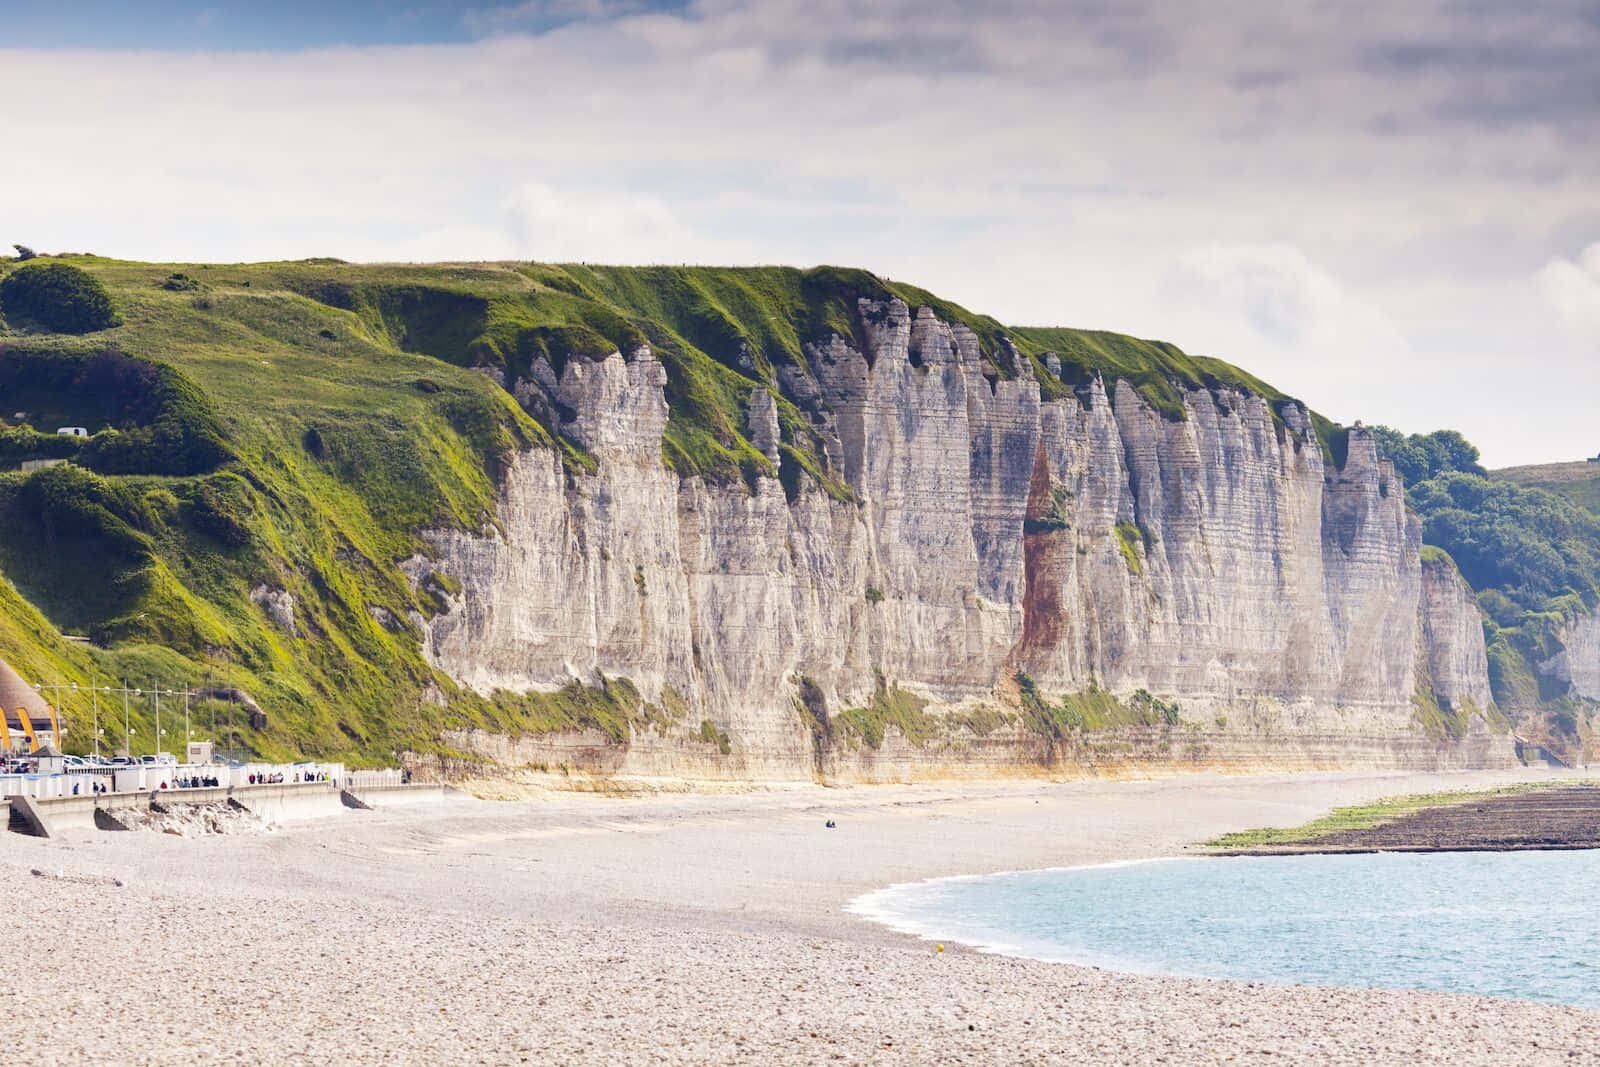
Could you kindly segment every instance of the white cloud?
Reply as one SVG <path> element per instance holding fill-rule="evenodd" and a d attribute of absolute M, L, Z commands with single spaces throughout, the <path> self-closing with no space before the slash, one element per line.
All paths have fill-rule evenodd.
<path fill-rule="evenodd" d="M 1379 367 L 1392 371 L 1405 365 L 1411 353 L 1404 337 L 1383 312 L 1350 294 L 1346 287 L 1296 247 L 1283 244 L 1211 245 L 1183 252 L 1168 268 L 1157 289 L 1171 325 L 1171 334 L 1186 350 L 1220 355 L 1243 364 L 1262 377 L 1319 405 L 1353 401 L 1371 390 L 1370 372 Z"/>
<path fill-rule="evenodd" d="M 1545 265 L 1536 276 L 1536 282 L 1546 303 L 1578 340 L 1600 354 L 1600 241 L 1588 246 L 1576 260 L 1556 259 Z"/>
<path fill-rule="evenodd" d="M 710 246 L 681 222 L 662 199 L 650 195 L 595 189 L 558 188 L 546 183 L 524 183 L 505 202 L 509 232 L 524 258 L 558 262 L 583 261 L 631 265 L 684 261 L 692 252 L 704 257 Z"/>
<path fill-rule="evenodd" d="M 0 50 L 10 84 L 51 89 L 11 95 L 0 119 L 0 242 L 158 259 L 226 260 L 330 254 L 350 259 L 541 258 L 631 262 L 835 262 L 874 268 L 1008 321 L 1116 328 L 1233 360 L 1332 414 L 1367 417 L 1352 382 L 1373 398 L 1408 389 L 1430 404 L 1401 413 L 1430 429 L 1471 415 L 1412 383 L 1439 362 L 1507 361 L 1553 317 L 1540 291 L 1592 338 L 1585 261 L 1558 258 L 1594 233 L 1600 111 L 1586 91 L 1600 25 L 1430 1 L 1373 7 L 1357 20 L 1323 3 L 1256 5 L 1198 20 L 1185 0 L 1077 2 L 894 0 L 697 0 L 679 13 L 634 12 L 632 0 L 539 0 L 482 7 L 473 44 L 215 55 Z M 1503 435 L 1530 462 L 1540 451 L 1590 452 L 1587 417 L 1561 415 Z M 1548 361 L 1553 394 L 1580 395 L 1585 363 Z"/>

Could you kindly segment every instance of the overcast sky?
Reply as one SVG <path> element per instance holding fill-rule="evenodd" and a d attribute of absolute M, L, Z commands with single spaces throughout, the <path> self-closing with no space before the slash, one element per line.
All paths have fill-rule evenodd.
<path fill-rule="evenodd" d="M 517 4 L 375 0 L 261 3 L 0 0 L 0 242 L 145 259 L 229 261 L 332 255 L 354 260 L 506 258 L 619 262 L 850 264 L 913 283 L 1011 323 L 1106 327 L 1233 360 L 1338 420 L 1464 430 L 1493 466 L 1594 456 L 1600 442 L 1600 10 L 1597 0 L 1199 3 L 1195 0 L 852 0 L 538 0 Z"/>

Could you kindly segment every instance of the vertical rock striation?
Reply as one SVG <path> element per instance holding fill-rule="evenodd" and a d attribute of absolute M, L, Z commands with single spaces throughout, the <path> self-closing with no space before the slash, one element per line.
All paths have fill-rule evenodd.
<path fill-rule="evenodd" d="M 1559 631 L 1560 650 L 1553 657 L 1539 665 L 1540 672 L 1559 683 L 1565 684 L 1573 695 L 1591 700 L 1600 701 L 1600 614 L 1582 613 L 1565 623 Z"/>
<path fill-rule="evenodd" d="M 1227 389 L 1189 391 L 1183 420 L 1163 419 L 1128 382 L 1090 382 L 1065 399 L 1042 401 L 1038 381 L 998 374 L 970 330 L 898 301 L 861 301 L 861 347 L 838 336 L 806 347 L 804 363 L 779 369 L 783 392 L 808 412 L 856 499 L 841 501 L 804 476 L 787 493 L 776 478 L 721 486 L 679 476 L 661 463 L 665 374 L 648 347 L 596 361 L 576 359 L 509 388 L 532 409 L 559 411 L 562 433 L 595 456 L 595 471 L 566 470 L 553 452 L 523 453 L 506 473 L 497 534 L 433 533 L 438 568 L 461 582 L 462 594 L 425 628 L 429 660 L 470 687 L 524 690 L 623 674 L 654 699 L 667 692 L 689 709 L 682 734 L 709 720 L 732 741 L 727 758 L 699 755 L 671 737 L 637 736 L 615 763 L 626 770 L 762 776 L 913 777 L 920 773 L 1036 772 L 1041 766 L 1415 764 L 1500 759 L 1500 746 L 1481 739 L 1473 750 L 1427 742 L 1414 720 L 1413 695 L 1426 686 L 1453 706 L 1490 704 L 1478 609 L 1452 567 L 1424 566 L 1417 523 L 1405 512 L 1399 480 L 1364 431 L 1352 430 L 1343 467 L 1326 464 L 1305 408 Z M 1040 694 L 1147 692 L 1177 705 L 1180 721 L 1107 740 L 1030 725 L 1016 685 L 1024 674 Z M 916 695 L 917 738 L 891 725 L 876 746 L 845 731 L 838 714 L 892 694 Z M 746 404 L 748 439 L 778 467 L 782 435 L 772 395 L 757 387 Z"/>

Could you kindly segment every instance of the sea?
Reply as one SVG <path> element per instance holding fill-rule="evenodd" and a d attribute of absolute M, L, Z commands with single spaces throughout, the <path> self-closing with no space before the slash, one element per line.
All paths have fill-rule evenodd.
<path fill-rule="evenodd" d="M 1520 998 L 1600 1008 L 1600 850 L 1183 858 L 949 878 L 891 886 L 852 900 L 850 910 L 907 933 L 1005 954 L 1137 972 L 1285 983 L 1445 991 Z"/>

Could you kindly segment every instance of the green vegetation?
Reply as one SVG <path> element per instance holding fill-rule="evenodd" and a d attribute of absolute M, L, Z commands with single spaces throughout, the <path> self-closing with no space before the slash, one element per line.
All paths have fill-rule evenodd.
<path fill-rule="evenodd" d="M 1485 473 L 1479 462 L 1479 450 L 1457 431 L 1441 430 L 1425 435 L 1414 434 L 1407 436 L 1387 426 L 1379 425 L 1369 428 L 1381 458 L 1391 460 L 1408 487 L 1448 472 L 1462 472 L 1481 476 Z"/>
<path fill-rule="evenodd" d="M 1230 849 L 1249 849 L 1302 843 L 1346 831 L 1371 829 L 1400 817 L 1431 808 L 1470 803 L 1488 798 L 1583 785 L 1593 787 L 1593 783 L 1579 780 L 1519 783 L 1487 790 L 1446 792 L 1389 797 L 1367 804 L 1337 808 L 1327 815 L 1298 827 L 1288 828 L 1258 828 L 1226 834 L 1204 843 L 1208 847 Z"/>
<path fill-rule="evenodd" d="M 1051 488 L 1050 509 L 1046 514 L 1039 516 L 1029 516 L 1024 519 L 1023 528 L 1025 534 L 1050 533 L 1068 529 L 1070 525 L 1068 514 L 1072 492 L 1064 486 L 1057 485 Z"/>
<path fill-rule="evenodd" d="M 1481 710 L 1471 698 L 1463 698 L 1458 707 L 1441 701 L 1429 686 L 1419 686 L 1411 699 L 1416 719 L 1430 738 L 1440 741 L 1461 739 L 1467 735 L 1473 717 L 1482 717 L 1490 729 L 1503 734 L 1509 728 L 1509 719 L 1494 705 Z"/>
<path fill-rule="evenodd" d="M 28 411 L 30 426 L 0 430 L 0 449 L 9 459 L 68 458 L 98 471 L 116 474 L 196 474 L 212 470 L 231 457 L 215 408 L 197 386 L 171 367 L 110 350 L 80 352 L 26 349 L 0 345 L 0 397 Z M 90 438 L 46 437 L 36 429 L 64 423 L 98 427 Z"/>
<path fill-rule="evenodd" d="M 874 671 L 875 688 L 872 700 L 868 706 L 845 709 L 833 718 L 833 724 L 844 736 L 858 739 L 874 750 L 882 746 L 888 725 L 894 725 L 912 745 L 920 745 L 937 732 L 939 720 L 924 712 L 928 701 L 888 683 L 881 671 Z"/>
<path fill-rule="evenodd" d="M 1247 389 L 1280 413 L 1288 399 L 1235 368 L 1166 345 L 1088 331 L 1011 329 L 916 288 L 845 268 L 614 268 L 529 264 L 359 267 L 328 260 L 243 265 L 147 264 L 77 256 L 0 265 L 5 323 L 0 329 L 1 465 L 61 458 L 73 463 L 36 472 L 0 471 L 0 654 L 33 678 L 240 689 L 261 711 L 233 719 L 233 746 L 273 758 L 307 753 L 389 763 L 398 749 L 449 754 L 443 732 L 479 728 L 515 733 L 581 726 L 615 739 L 691 719 L 686 707 L 653 707 L 622 679 L 545 694 L 476 694 L 458 687 L 423 660 L 414 617 L 439 614 L 460 591 L 441 573 L 410 582 L 396 564 L 432 552 L 421 531 L 493 526 L 502 472 L 519 449 L 556 449 L 571 478 L 595 470 L 595 459 L 561 433 L 571 417 L 539 383 L 616 352 L 629 361 L 648 343 L 665 372 L 668 413 L 661 458 L 682 475 L 753 486 L 773 465 L 747 438 L 751 395 L 765 389 L 777 405 L 782 486 L 791 499 L 818 488 L 840 502 L 855 499 L 815 427 L 829 414 L 812 372 L 821 350 L 836 336 L 857 347 L 886 324 L 885 302 L 897 298 L 971 330 L 990 380 L 1032 375 L 1046 397 L 1086 399 L 1089 380 L 1128 381 L 1169 418 L 1182 418 L 1184 389 Z M 915 741 L 932 729 L 921 699 L 880 682 L 869 705 L 837 714 L 802 700 L 821 744 L 840 733 L 878 744 L 890 722 Z M 1081 697 L 1083 722 L 1156 721 L 1159 708 L 1099 709 L 1099 697 Z M 92 704 L 65 697 L 71 748 L 85 747 Z M 252 589 L 292 598 L 293 630 L 281 628 L 252 597 Z M 1064 528 L 1070 504 L 1058 491 L 1033 528 Z M 1135 529 L 1118 535 L 1133 558 L 1150 541 Z M 968 726 L 987 732 L 1006 715 L 972 712 Z M 88 438 L 56 436 L 55 426 L 87 426 Z M 912 364 L 926 367 L 939 353 L 912 352 Z M 522 382 L 525 407 L 504 388 Z M 135 733 L 149 725 L 132 707 Z M 63 642 L 65 630 L 94 643 Z M 639 569 L 638 595 L 652 593 Z"/>
<path fill-rule="evenodd" d="M 198 291 L 202 288 L 201 283 L 196 279 L 182 272 L 174 272 L 160 284 L 162 289 L 177 292 Z"/>
<path fill-rule="evenodd" d="M 104 285 L 94 276 L 71 264 L 63 262 L 35 263 L 11 271 L 0 283 L 0 310 L 12 324 L 33 327 L 46 332 L 69 334 L 83 334 L 107 329 L 120 324 L 111 299 Z"/>
<path fill-rule="evenodd" d="M 699 738 L 702 742 L 717 746 L 720 753 L 725 756 L 731 754 L 731 742 L 727 733 L 719 729 L 709 720 L 703 720 L 700 727 Z"/>
<path fill-rule="evenodd" d="M 1181 722 L 1178 704 L 1162 700 L 1141 688 L 1124 702 L 1092 680 L 1085 691 L 1063 695 L 1058 702 L 1050 702 L 1040 692 L 1031 676 L 1019 672 L 1016 676 L 1025 722 L 1032 730 L 1057 739 L 1077 734 L 1093 733 L 1131 726 L 1173 726 Z"/>
<path fill-rule="evenodd" d="M 1504 469 L 1490 472 L 1489 477 L 1497 482 L 1507 482 L 1527 488 L 1544 489 L 1561 496 L 1592 512 L 1600 513 L 1600 462 L 1591 460 L 1569 463 L 1547 464 Z"/>
<path fill-rule="evenodd" d="M 1423 544 L 1420 550 L 1420 560 L 1426 566 L 1433 566 L 1446 567 L 1459 573 L 1459 568 L 1447 551 L 1435 545 Z"/>
<path fill-rule="evenodd" d="M 1484 623 L 1490 682 L 1497 707 L 1486 711 L 1495 724 L 1504 724 L 1503 712 L 1516 713 L 1521 732 L 1548 742 L 1552 751 L 1571 750 L 1579 744 L 1579 719 L 1593 714 L 1593 708 L 1538 671 L 1538 666 L 1558 652 L 1560 630 L 1575 617 L 1600 606 L 1600 514 L 1547 484 L 1555 479 L 1537 474 L 1514 478 L 1485 475 L 1478 463 L 1478 450 L 1454 430 L 1407 436 L 1381 425 L 1372 429 L 1381 457 L 1391 459 L 1406 480 L 1406 503 L 1423 520 L 1424 562 L 1453 565 L 1476 592 Z M 1466 709 L 1439 708 L 1429 693 L 1416 698 L 1417 718 L 1432 737 L 1459 737 L 1471 715 Z"/>
<path fill-rule="evenodd" d="M 478 530 L 494 514 L 499 469 L 515 449 L 554 443 L 551 436 L 484 376 L 401 350 L 355 315 L 307 299 L 284 285 L 285 276 L 329 270 L 327 264 L 175 269 L 84 258 L 74 261 L 110 291 L 127 320 L 106 343 L 62 334 L 34 335 L 0 353 L 0 384 L 8 409 L 28 411 L 27 425 L 0 426 L 0 456 L 6 459 L 71 458 L 80 466 L 0 475 L 0 558 L 5 596 L 25 604 L 36 625 L 0 627 L 0 654 L 32 679 L 148 685 L 237 687 L 261 705 L 261 716 L 233 718 L 232 746 L 276 758 L 311 752 L 367 762 L 392 762 L 396 748 L 440 752 L 441 730 L 477 727 L 515 732 L 587 725 L 622 739 L 651 716 L 623 681 L 547 694 L 478 696 L 458 688 L 423 662 L 410 614 L 433 611 L 446 578 L 410 587 L 395 563 L 428 549 L 419 532 L 436 526 Z M 261 585 L 293 596 L 298 635 L 282 632 L 249 597 Z M 92 703 L 63 696 L 71 749 L 87 747 Z M 130 708 L 137 750 L 148 752 L 151 711 Z M 177 272 L 203 280 L 203 295 L 161 284 Z M 87 425 L 93 436 L 80 440 L 39 432 L 60 425 Z M 91 646 L 61 642 L 58 629 L 94 638 Z"/>
<path fill-rule="evenodd" d="M 1282 430 L 1281 412 L 1293 399 L 1242 370 L 1215 358 L 1189 355 L 1168 342 L 1142 340 L 1118 334 L 1080 329 L 1027 327 L 1012 330 L 1009 337 L 1033 363 L 1045 397 L 1059 397 L 1074 393 L 1087 403 L 1086 388 L 1096 376 L 1110 393 L 1118 381 L 1127 381 L 1153 409 L 1169 420 L 1180 421 L 1186 417 L 1185 392 L 1234 390 L 1262 397 Z M 1340 428 L 1312 412 L 1313 427 L 1325 457 L 1343 464 L 1334 442 Z M 1051 374 L 1046 365 L 1052 355 L 1061 362 L 1060 378 Z"/>
<path fill-rule="evenodd" d="M 814 770 L 822 772 L 824 752 L 833 744 L 835 736 L 834 727 L 827 708 L 825 696 L 814 680 L 807 676 L 799 675 L 791 678 L 798 691 L 794 703 L 801 722 L 812 738 Z"/>
<path fill-rule="evenodd" d="M 1527 488 L 1452 471 L 1408 489 L 1408 500 L 1423 520 L 1424 540 L 1447 551 L 1474 590 L 1485 613 L 1485 635 L 1495 701 L 1504 708 L 1526 712 L 1563 702 L 1557 733 L 1575 742 L 1577 730 L 1566 693 L 1554 690 L 1535 668 L 1559 650 L 1559 633 L 1568 621 L 1600 604 L 1600 517 L 1547 490 Z"/>
<path fill-rule="evenodd" d="M 1143 566 L 1143 551 L 1148 542 L 1148 536 L 1140 525 L 1130 522 L 1118 522 L 1114 528 L 1114 533 L 1120 551 L 1130 573 L 1137 576 L 1142 574 Z"/>
<path fill-rule="evenodd" d="M 487 699 L 468 692 L 460 692 L 445 723 L 458 729 L 472 726 L 491 727 L 517 733 L 543 733 L 567 729 L 590 729 L 600 731 L 616 742 L 626 742 L 635 731 L 667 721 L 660 711 L 643 702 L 636 688 L 625 679 L 602 677 L 598 686 L 586 686 L 573 682 L 552 693 L 512 693 L 497 689 Z"/>

